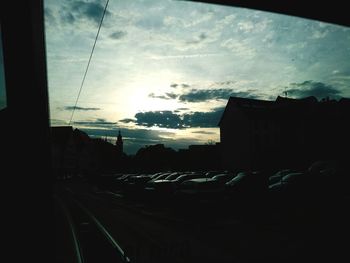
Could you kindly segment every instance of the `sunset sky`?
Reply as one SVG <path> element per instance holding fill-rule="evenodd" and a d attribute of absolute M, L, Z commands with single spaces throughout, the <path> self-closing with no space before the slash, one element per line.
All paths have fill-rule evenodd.
<path fill-rule="evenodd" d="M 83 89 L 71 125 L 88 133 L 92 137 L 107 136 L 114 141 L 120 128 L 124 139 L 124 151 L 133 155 L 141 146 L 162 143 L 175 149 L 186 148 L 192 144 L 202 144 L 212 141 L 219 142 L 218 122 L 229 97 L 234 96 L 273 100 L 287 90 L 288 97 L 304 97 L 312 95 L 320 99 L 327 96 L 336 99 L 350 96 L 350 28 L 288 16 L 247 9 L 182 1 L 154 0 L 110 0 Z M 106 1 L 44 0 L 51 126 L 68 125 L 95 38 Z"/>

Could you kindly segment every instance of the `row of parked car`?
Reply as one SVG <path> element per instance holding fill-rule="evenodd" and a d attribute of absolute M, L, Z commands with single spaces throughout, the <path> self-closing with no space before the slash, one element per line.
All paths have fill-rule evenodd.
<path fill-rule="evenodd" d="M 323 161 L 314 163 L 304 171 L 288 169 L 284 169 L 271 174 L 258 171 L 243 171 L 236 173 L 225 171 L 189 172 L 162 172 L 151 174 L 119 174 L 109 178 L 108 186 L 111 190 L 120 191 L 129 196 L 165 198 L 173 197 L 177 199 L 186 198 L 217 199 L 228 198 L 232 200 L 237 199 L 245 200 L 252 199 L 260 199 L 265 197 L 269 197 L 280 200 L 298 198 L 303 198 L 314 196 L 326 195 L 344 189 L 344 183 L 339 183 L 340 178 L 344 178 L 344 171 L 338 167 L 336 162 L 328 161 Z"/>
<path fill-rule="evenodd" d="M 324 193 L 325 195 L 329 192 L 339 191 L 343 191 L 347 181 L 348 181 L 349 177 L 343 166 L 341 168 L 338 163 L 334 161 L 319 161 L 314 163 L 304 171 L 299 171 L 288 169 L 282 170 L 269 177 L 269 190 L 273 192 L 279 193 L 279 192 L 290 195 L 297 195 L 301 196 L 306 194 L 319 194 Z"/>
<path fill-rule="evenodd" d="M 292 222 L 296 220 L 301 220 L 305 217 L 318 218 L 322 215 L 333 214 L 329 211 L 345 209 L 350 202 L 349 173 L 346 165 L 339 166 L 337 162 L 326 161 L 328 162 L 316 162 L 302 170 L 292 169 L 282 169 L 270 172 L 266 171 L 247 171 L 233 172 L 229 171 L 183 172 L 162 172 L 150 174 L 115 174 L 101 177 L 91 185 L 98 185 L 101 190 L 106 189 L 122 195 L 127 201 L 135 201 L 138 206 L 169 215 L 184 216 L 189 219 L 200 220 L 204 218 L 209 221 L 232 216 L 237 218 L 266 220 L 276 222 Z"/>
<path fill-rule="evenodd" d="M 118 174 L 108 181 L 108 188 L 113 191 L 123 192 L 125 195 L 141 197 L 170 198 L 181 199 L 192 198 L 208 198 L 212 199 L 226 197 L 232 197 L 243 194 L 248 195 L 257 195 L 267 191 L 268 187 L 266 177 L 259 172 L 252 172 L 248 171 L 236 173 L 225 171 L 209 171 L 205 172 L 162 172 L 151 174 Z"/>

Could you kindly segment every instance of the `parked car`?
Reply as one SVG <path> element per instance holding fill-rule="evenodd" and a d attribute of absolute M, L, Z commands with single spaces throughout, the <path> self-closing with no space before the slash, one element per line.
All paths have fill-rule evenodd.
<path fill-rule="evenodd" d="M 319 195 L 327 196 L 329 198 L 332 196 L 346 195 L 350 194 L 348 186 L 350 182 L 349 175 L 349 171 L 348 164 L 345 162 L 336 161 L 332 160 L 328 160 L 324 161 L 318 161 L 311 164 L 307 171 L 310 176 L 317 179 L 316 182 L 315 188 Z"/>
<path fill-rule="evenodd" d="M 216 175 L 225 173 L 227 172 L 217 171 L 208 171 L 203 174 L 206 176 L 202 176 L 206 178 L 212 177 Z"/>
<path fill-rule="evenodd" d="M 300 189 L 305 181 L 305 179 L 303 183 L 303 179 L 308 176 L 301 172 L 291 172 L 281 177 L 279 181 L 269 185 L 269 190 L 272 191 L 283 191 L 287 193 L 288 192 L 296 191 L 302 189 Z"/>
<path fill-rule="evenodd" d="M 112 190 L 121 190 L 122 186 L 127 182 L 128 178 L 133 177 L 131 176 L 135 176 L 138 174 L 125 174 L 121 176 L 116 178 L 111 182 L 111 186 Z"/>
<path fill-rule="evenodd" d="M 154 177 L 145 184 L 144 189 L 144 190 L 149 191 L 153 191 L 154 189 L 153 185 L 155 181 L 164 179 L 168 176 L 172 174 L 173 173 L 168 172 L 166 173 L 162 173 Z"/>
<path fill-rule="evenodd" d="M 232 173 L 220 173 L 222 174 L 218 174 L 212 177 L 211 178 L 220 182 L 221 183 L 225 183 L 231 180 L 235 175 Z"/>
<path fill-rule="evenodd" d="M 151 180 L 159 174 L 140 174 L 142 175 L 137 175 L 129 177 L 126 183 L 124 190 L 128 192 L 140 192 L 143 188 L 146 183 Z"/>
<path fill-rule="evenodd" d="M 177 173 L 173 173 L 167 176 L 163 179 L 158 179 L 154 181 L 147 185 L 147 188 L 144 188 L 148 191 L 152 191 L 156 193 L 157 194 L 172 194 L 176 188 L 176 182 L 177 178 L 178 178 L 184 175 L 184 174 L 176 172 Z"/>
<path fill-rule="evenodd" d="M 224 202 L 225 200 L 226 206 L 230 207 L 231 212 L 241 214 L 248 214 L 258 212 L 258 211 L 263 212 L 267 204 L 268 200 L 268 179 L 262 172 L 258 171 L 243 171 L 237 173 L 232 179 L 225 183 Z"/>
<path fill-rule="evenodd" d="M 164 180 L 173 180 L 180 176 L 182 174 L 178 172 L 174 172 L 174 173 L 169 174 L 171 175 L 166 176 Z"/>
<path fill-rule="evenodd" d="M 185 199 L 192 198 L 201 199 L 211 197 L 217 197 L 221 194 L 222 194 L 224 190 L 224 186 L 217 180 L 210 178 L 196 178 L 194 179 L 186 180 L 179 185 L 178 189 L 175 193 L 178 197 L 183 199 L 184 197 Z"/>
<path fill-rule="evenodd" d="M 181 175 L 175 179 L 170 181 L 170 185 L 172 185 L 173 190 L 176 191 L 180 184 L 185 181 L 188 180 L 198 178 L 202 178 L 203 176 L 203 174 L 199 172 L 191 172 L 189 173 L 185 173 Z"/>
<path fill-rule="evenodd" d="M 275 184 L 275 183 L 279 182 L 282 178 L 284 176 L 288 174 L 294 172 L 290 169 L 284 169 L 279 171 L 273 175 L 269 177 L 269 185 Z"/>
<path fill-rule="evenodd" d="M 255 195 L 260 194 L 265 191 L 266 191 L 268 187 L 268 182 L 267 184 L 266 179 L 261 172 L 257 171 L 247 171 L 243 172 L 240 172 L 230 180 L 231 181 L 226 182 L 225 187 L 227 193 L 235 195 L 241 194 L 250 195 Z"/>

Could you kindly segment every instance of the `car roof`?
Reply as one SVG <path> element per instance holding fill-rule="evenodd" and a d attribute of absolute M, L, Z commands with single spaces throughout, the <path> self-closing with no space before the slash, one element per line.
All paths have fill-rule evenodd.
<path fill-rule="evenodd" d="M 298 178 L 299 177 L 303 175 L 304 174 L 300 172 L 296 172 L 294 173 L 290 173 L 282 177 L 282 181 L 287 182 L 291 180 L 292 179 Z"/>
<path fill-rule="evenodd" d="M 190 179 L 184 182 L 202 183 L 207 182 L 214 182 L 215 180 L 216 179 L 208 178 L 197 178 L 193 179 Z"/>

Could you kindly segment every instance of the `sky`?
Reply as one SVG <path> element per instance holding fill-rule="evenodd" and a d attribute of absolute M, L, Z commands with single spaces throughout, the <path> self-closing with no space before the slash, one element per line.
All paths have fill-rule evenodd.
<path fill-rule="evenodd" d="M 75 110 L 71 125 L 84 131 L 92 137 L 108 137 L 113 143 L 120 129 L 124 140 L 124 151 L 128 154 L 135 154 L 140 147 L 160 143 L 175 149 L 186 148 L 190 145 L 219 142 L 219 129 L 217 125 L 229 97 L 234 96 L 259 99 L 274 100 L 280 95 L 296 98 L 311 96 L 321 99 L 327 96 L 334 99 L 350 96 L 350 28 L 301 18 L 248 9 L 184 1 L 154 0 L 110 0 L 81 94 Z M 51 126 L 68 125 L 81 84 L 105 5 L 106 0 L 61 0 L 45 0 L 45 27 Z"/>
<path fill-rule="evenodd" d="M 1 24 L 0 27 L 0 110 L 4 109 L 7 105 L 6 98 L 5 79 L 4 67 L 3 54 L 2 48 L 1 29 Z"/>

